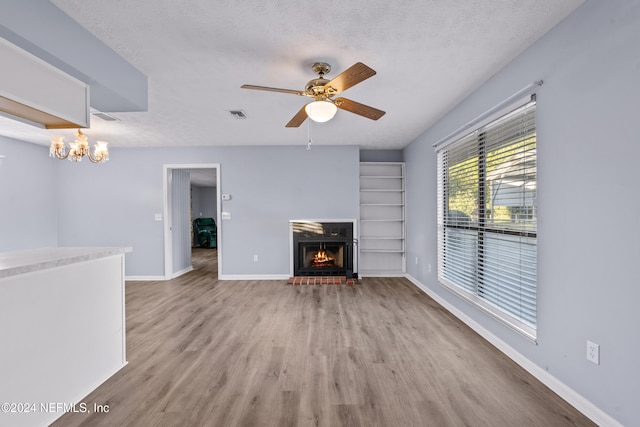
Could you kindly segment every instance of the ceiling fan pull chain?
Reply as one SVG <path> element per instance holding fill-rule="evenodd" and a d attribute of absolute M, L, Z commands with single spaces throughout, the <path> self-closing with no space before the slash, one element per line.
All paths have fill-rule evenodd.
<path fill-rule="evenodd" d="M 308 141 L 306 149 L 307 151 L 311 149 L 312 140 L 311 137 L 311 129 L 310 131 L 311 125 L 311 120 L 307 120 L 308 126 Z"/>

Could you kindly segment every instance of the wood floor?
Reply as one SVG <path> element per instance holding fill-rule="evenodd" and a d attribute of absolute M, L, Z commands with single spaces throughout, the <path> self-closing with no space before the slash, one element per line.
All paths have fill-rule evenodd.
<path fill-rule="evenodd" d="M 590 421 L 404 279 L 365 278 L 356 286 L 292 286 L 283 281 L 216 281 L 215 250 L 195 250 L 194 271 L 169 282 L 126 282 L 126 296 L 128 365 L 82 401 L 92 408 L 94 404 L 109 406 L 109 413 L 67 413 L 54 426 L 449 426 L 592 426 Z"/>

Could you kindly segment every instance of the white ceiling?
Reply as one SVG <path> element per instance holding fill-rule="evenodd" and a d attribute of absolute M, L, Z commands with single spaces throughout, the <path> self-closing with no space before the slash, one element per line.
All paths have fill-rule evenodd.
<path fill-rule="evenodd" d="M 309 67 L 317 60 L 331 63 L 330 79 L 359 60 L 377 71 L 377 75 L 344 92 L 342 96 L 387 111 L 377 122 L 343 111 L 324 125 L 313 122 L 310 130 L 314 145 L 358 145 L 365 149 L 402 149 L 514 58 L 582 4 L 584 0 L 419 0 L 396 2 L 385 0 L 268 1 L 260 0 L 195 0 L 187 2 L 170 0 L 50 0 L 149 78 L 148 112 L 109 112 L 122 121 L 108 122 L 92 117 L 89 139 L 105 139 L 114 147 L 264 145 L 306 145 L 309 130 L 306 122 L 298 129 L 284 126 L 309 99 L 293 95 L 240 89 L 242 83 L 299 90 L 315 76 Z M 0 134 L 46 145 L 52 133 L 2 118 L 0 122 Z M 234 119 L 227 110 L 244 109 L 248 119 Z M 70 140 L 73 130 L 65 131 Z"/>
<path fill-rule="evenodd" d="M 207 187 L 216 187 L 217 183 L 216 168 L 194 168 L 192 169 L 187 169 L 190 174 L 190 182 L 192 186 Z"/>

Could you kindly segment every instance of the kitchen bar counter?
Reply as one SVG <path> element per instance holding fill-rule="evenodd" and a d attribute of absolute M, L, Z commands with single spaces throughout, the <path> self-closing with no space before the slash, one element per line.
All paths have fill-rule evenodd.
<path fill-rule="evenodd" d="M 131 252 L 131 248 L 125 247 L 64 247 L 56 248 L 42 248 L 10 252 L 0 252 L 0 278 L 8 277 L 31 272 L 90 260 L 115 255 Z"/>
<path fill-rule="evenodd" d="M 124 258 L 131 248 L 106 247 L 102 248 L 46 248 L 0 253 L 0 401 L 4 405 L 0 415 L 0 426 L 39 426 L 48 425 L 68 411 L 90 409 L 106 403 L 83 401 L 88 394 L 126 365 Z"/>

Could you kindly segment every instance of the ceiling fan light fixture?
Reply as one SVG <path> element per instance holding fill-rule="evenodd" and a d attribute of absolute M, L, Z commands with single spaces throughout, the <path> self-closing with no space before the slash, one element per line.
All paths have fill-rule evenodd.
<path fill-rule="evenodd" d="M 338 108 L 342 110 L 362 116 L 371 120 L 377 120 L 385 114 L 385 112 L 374 108 L 342 97 L 333 99 L 334 96 L 375 75 L 375 71 L 359 61 L 329 81 L 324 76 L 332 69 L 328 63 L 314 63 L 312 69 L 319 77 L 308 82 L 304 91 L 243 84 L 240 88 L 290 94 L 312 98 L 313 102 L 303 106 L 284 127 L 290 128 L 297 128 L 308 119 L 318 122 L 326 122 L 334 117 Z"/>
<path fill-rule="evenodd" d="M 337 111 L 337 107 L 334 103 L 327 101 L 322 100 L 320 101 L 315 101 L 310 103 L 305 106 L 305 110 L 309 118 L 317 122 L 325 122 L 332 119 L 335 115 Z"/>

